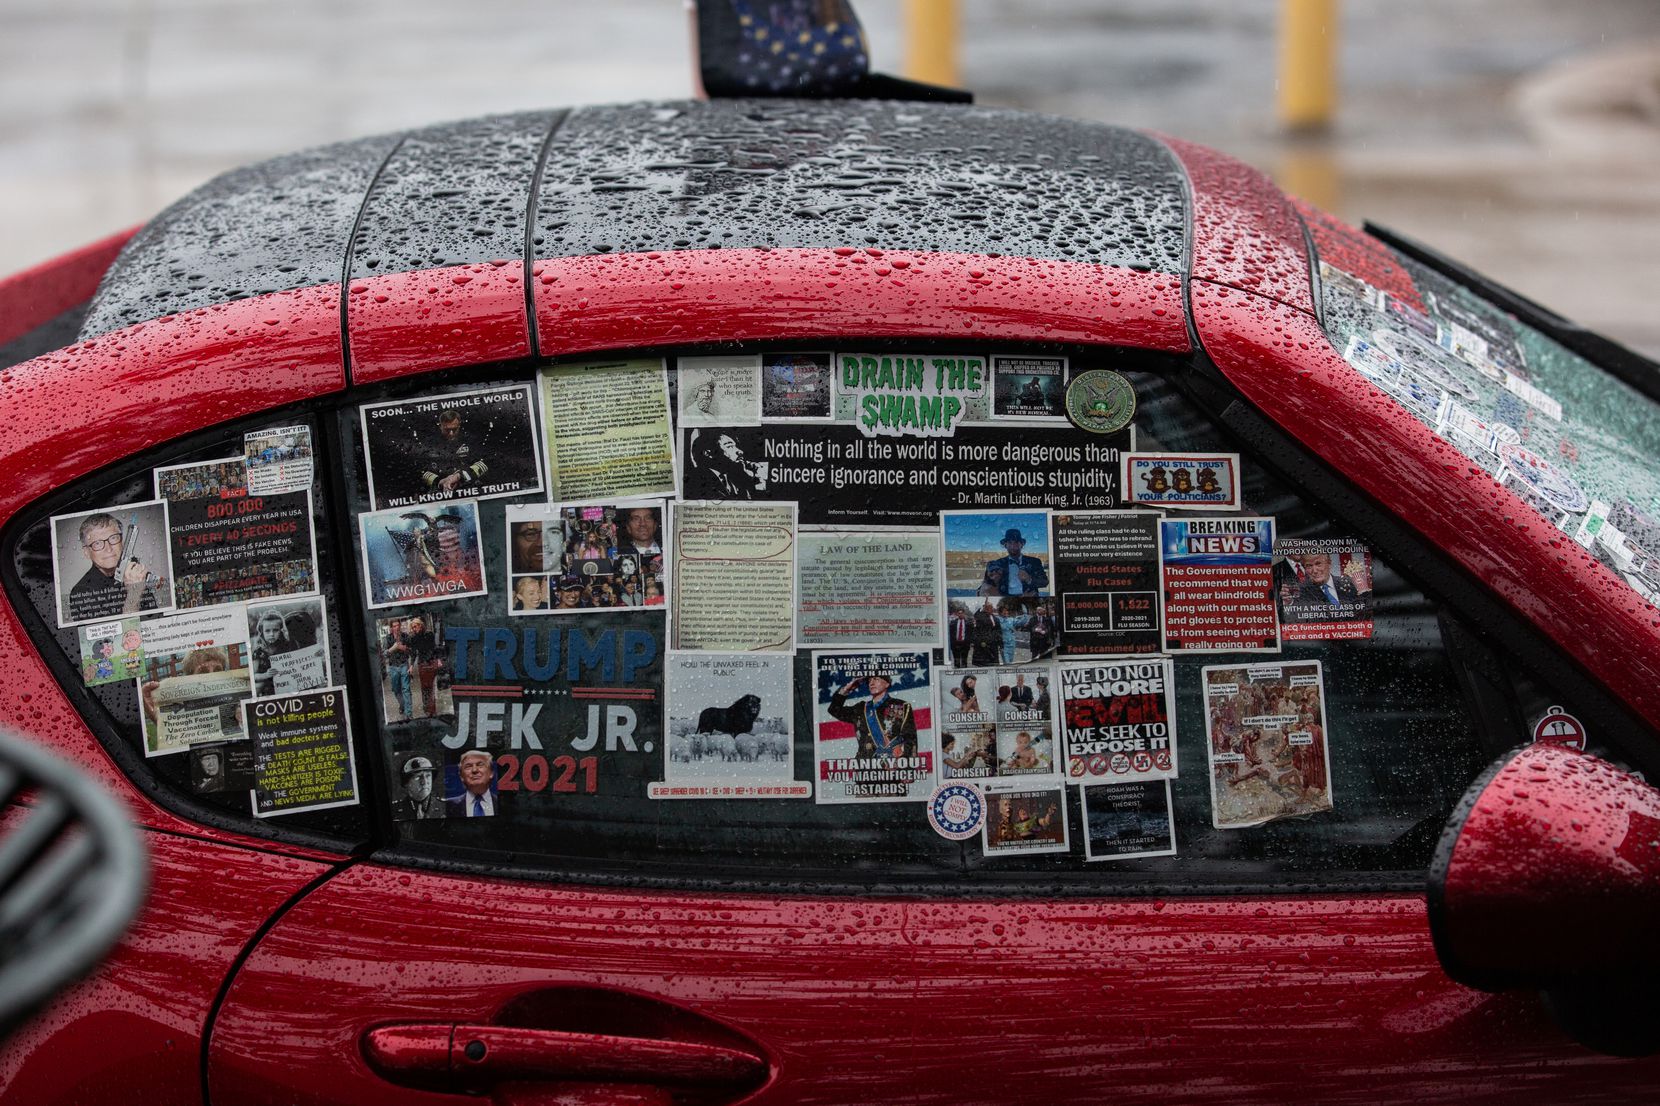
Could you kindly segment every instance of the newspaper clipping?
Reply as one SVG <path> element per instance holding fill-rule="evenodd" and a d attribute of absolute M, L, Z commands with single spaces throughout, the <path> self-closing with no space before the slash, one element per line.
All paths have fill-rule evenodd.
<path fill-rule="evenodd" d="M 881 532 L 802 530 L 799 535 L 798 570 L 799 642 L 803 647 L 863 645 L 876 647 L 938 644 L 940 620 L 937 586 L 940 569 L 940 533 L 921 530 Z"/>
<path fill-rule="evenodd" d="M 1227 519 L 1162 520 L 1161 525 L 1161 560 L 1166 650 L 1276 651 L 1280 646 L 1272 560 L 1275 546 L 1274 519 L 1257 517 L 1238 517 Z"/>
<path fill-rule="evenodd" d="M 1070 851 L 1065 784 L 1029 781 L 989 781 L 984 787 L 987 813 L 982 835 L 982 854 L 987 857 L 1044 853 L 1062 853 Z"/>
<path fill-rule="evenodd" d="M 203 463 L 157 468 L 154 472 L 156 494 L 168 503 L 170 556 L 177 607 L 181 610 L 275 596 L 304 594 L 317 591 L 316 557 L 310 489 L 266 495 L 249 494 L 245 459 L 237 457 Z"/>
<path fill-rule="evenodd" d="M 59 628 L 130 615 L 172 610 L 175 605 L 168 558 L 168 528 L 165 503 L 159 500 L 51 517 L 53 558 Z"/>
<path fill-rule="evenodd" d="M 671 648 L 723 652 L 772 651 L 794 652 L 796 549 L 795 537 L 796 505 L 792 503 L 744 503 L 688 502 L 671 506 L 673 544 Z"/>
<path fill-rule="evenodd" d="M 818 803 L 927 801 L 933 785 L 936 755 L 930 658 L 927 652 L 854 653 L 814 651 L 816 799 Z"/>
<path fill-rule="evenodd" d="M 1162 648 L 1162 609 L 1159 580 L 1159 524 L 1163 516 L 1147 512 L 1056 513 L 1052 518 L 1055 589 L 1059 605 L 1060 640 L 1058 652 L 1062 656 L 1129 655 L 1158 653 Z"/>
<path fill-rule="evenodd" d="M 368 607 L 376 608 L 487 594 L 482 562 L 477 500 L 457 500 L 422 509 L 367 512 L 359 516 L 364 568 L 369 591 Z"/>
<path fill-rule="evenodd" d="M 1166 658 L 1061 663 L 1060 682 L 1066 743 L 1066 778 L 1072 782 L 1126 782 L 1175 778 L 1177 763 L 1173 662 Z"/>
<path fill-rule="evenodd" d="M 1240 828 L 1333 809 L 1321 661 L 1305 661 L 1267 665 L 1203 667 L 1202 680 L 1206 709 L 1213 824 L 1218 829 Z"/>
<path fill-rule="evenodd" d="M 539 375 L 550 476 L 550 500 L 562 503 L 587 502 L 615 498 L 673 494 L 676 489 L 670 405 L 665 363 L 660 359 L 565 365 L 542 370 Z"/>
<path fill-rule="evenodd" d="M 665 667 L 667 726 L 663 782 L 649 785 L 649 797 L 660 799 L 691 799 L 806 798 L 812 795 L 812 782 L 794 780 L 793 735 L 793 656 L 754 654 L 672 653 Z"/>
<path fill-rule="evenodd" d="M 535 409 L 529 384 L 363 405 L 361 415 L 372 507 L 377 510 L 417 507 L 461 499 L 484 499 L 538 492 L 543 488 L 538 456 Z"/>
<path fill-rule="evenodd" d="M 252 695 L 245 616 L 242 607 L 232 606 L 187 612 L 141 623 L 144 672 L 139 683 L 146 757 L 178 753 L 197 743 L 238 740 L 243 736 L 241 702 Z"/>
<path fill-rule="evenodd" d="M 1283 641 L 1339 640 L 1370 639 L 1374 626 L 1372 570 L 1372 556 L 1369 548 L 1353 539 L 1281 539 L 1276 543 L 1274 567 L 1275 585 Z"/>
<path fill-rule="evenodd" d="M 1093 862 L 1177 855 L 1169 780 L 1145 782 L 1091 784 L 1080 787 L 1085 831 L 1085 860 Z"/>
<path fill-rule="evenodd" d="M 298 694 L 254 699 L 246 703 L 247 733 L 253 750 L 254 782 L 251 797 L 253 815 L 262 818 L 357 804 L 356 782 L 345 687 L 330 687 Z"/>

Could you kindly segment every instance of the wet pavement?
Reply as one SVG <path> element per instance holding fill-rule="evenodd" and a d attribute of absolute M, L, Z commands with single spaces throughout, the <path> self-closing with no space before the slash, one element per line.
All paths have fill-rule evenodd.
<path fill-rule="evenodd" d="M 1428 243 L 1582 323 L 1660 356 L 1660 251 L 1651 247 L 1660 227 L 1660 6 L 1649 0 L 1585 0 L 1569 5 L 1538 0 L 1343 0 L 1340 32 L 1342 97 L 1333 133 L 1318 139 L 1284 137 L 1274 123 L 1276 3 L 1203 0 L 963 0 L 963 80 L 984 102 L 1147 127 L 1221 148 L 1269 171 L 1284 186 L 1353 221 L 1368 218 Z M 303 146 L 485 112 L 691 94 L 690 24 L 677 0 L 615 0 L 592 5 L 508 0 L 461 5 L 433 0 L 298 0 L 286 4 L 191 0 L 0 0 L 0 274 L 147 217 L 218 171 Z M 897 0 L 865 0 L 860 6 L 878 68 L 897 72 L 903 49 Z"/>

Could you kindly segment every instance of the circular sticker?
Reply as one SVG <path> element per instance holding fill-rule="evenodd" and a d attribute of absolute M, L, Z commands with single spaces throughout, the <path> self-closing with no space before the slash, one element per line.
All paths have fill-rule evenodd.
<path fill-rule="evenodd" d="M 1574 716 L 1565 712 L 1559 705 L 1552 705 L 1534 726 L 1533 739 L 1536 744 L 1542 742 L 1560 745 L 1582 752 L 1586 749 L 1586 732 L 1582 723 Z"/>
<path fill-rule="evenodd" d="M 1431 383 L 1467 400 L 1478 399 L 1478 391 L 1461 377 L 1450 363 L 1456 360 L 1452 354 L 1415 333 L 1385 328 L 1372 330 L 1372 340 L 1378 348 L 1408 369 L 1418 373 Z"/>
<path fill-rule="evenodd" d="M 984 801 L 977 787 L 963 783 L 948 783 L 937 788 L 930 798 L 928 805 L 929 823 L 937 834 L 951 840 L 963 840 L 979 833 L 984 820 Z"/>
<path fill-rule="evenodd" d="M 1582 513 L 1589 509 L 1589 501 L 1585 492 L 1569 475 L 1530 451 L 1518 445 L 1507 443 L 1499 447 L 1499 456 L 1508 468 L 1546 502 L 1560 510 L 1570 514 Z"/>
<path fill-rule="evenodd" d="M 1097 369 L 1081 373 L 1069 383 L 1065 396 L 1066 412 L 1071 422 L 1080 429 L 1099 434 L 1115 433 L 1129 425 L 1136 411 L 1136 397 L 1132 386 L 1125 377 L 1111 370 Z"/>

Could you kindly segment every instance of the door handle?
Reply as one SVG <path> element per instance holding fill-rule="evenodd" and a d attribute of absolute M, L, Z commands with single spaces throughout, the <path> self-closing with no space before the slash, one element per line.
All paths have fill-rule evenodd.
<path fill-rule="evenodd" d="M 364 1051 L 371 1064 L 388 1079 L 402 1083 L 440 1082 L 485 1085 L 500 1081 L 564 1081 L 717 1086 L 759 1081 L 768 1068 L 764 1057 L 742 1049 L 695 1042 L 479 1024 L 414 1023 L 379 1026 L 365 1034 Z"/>

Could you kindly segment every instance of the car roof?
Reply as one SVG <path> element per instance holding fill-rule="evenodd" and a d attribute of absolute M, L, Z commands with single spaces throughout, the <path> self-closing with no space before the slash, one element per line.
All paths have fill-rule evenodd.
<path fill-rule="evenodd" d="M 962 105 L 877 101 L 723 100 L 600 106 L 487 117 L 341 143 L 291 154 L 224 174 L 172 205 L 136 235 L 106 276 L 82 326 L 83 339 L 158 317 L 255 295 L 392 273 L 504 260 L 535 259 L 679 250 L 872 246 L 892 250 L 1054 259 L 1178 275 L 1183 269 L 1188 229 L 1188 180 L 1173 149 L 1154 136 L 1110 125 Z"/>

